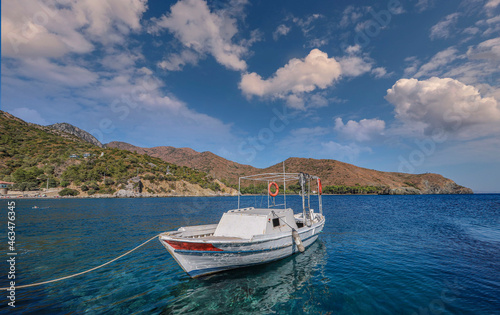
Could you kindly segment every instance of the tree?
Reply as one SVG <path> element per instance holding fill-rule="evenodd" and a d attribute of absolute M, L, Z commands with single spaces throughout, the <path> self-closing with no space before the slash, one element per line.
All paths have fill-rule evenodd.
<path fill-rule="evenodd" d="M 59 192 L 59 195 L 62 196 L 75 196 L 79 194 L 79 192 L 75 190 L 69 188 L 65 188 Z"/>

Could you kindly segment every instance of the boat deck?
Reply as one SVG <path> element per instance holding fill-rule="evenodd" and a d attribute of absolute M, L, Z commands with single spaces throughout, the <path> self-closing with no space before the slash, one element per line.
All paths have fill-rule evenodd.
<path fill-rule="evenodd" d="M 284 211 L 284 209 L 261 208 L 248 207 L 250 208 L 246 208 L 230 210 L 229 209 L 228 213 L 239 213 L 247 215 L 258 215 L 267 216 L 272 211 L 276 212 L 274 213 L 279 213 Z"/>

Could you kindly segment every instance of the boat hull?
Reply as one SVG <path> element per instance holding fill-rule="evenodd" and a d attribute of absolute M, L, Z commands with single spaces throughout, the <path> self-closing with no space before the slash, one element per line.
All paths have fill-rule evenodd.
<path fill-rule="evenodd" d="M 213 237 L 205 237 L 198 239 L 181 239 L 167 233 L 162 233 L 159 237 L 160 241 L 189 276 L 194 278 L 218 272 L 255 265 L 267 263 L 285 258 L 299 252 L 299 250 L 292 236 L 292 232 L 269 235 L 264 235 L 247 240 L 243 239 L 228 239 Z M 325 221 L 324 218 L 309 227 L 298 228 L 298 232 L 303 245 L 306 248 L 315 242 L 324 227 Z"/>

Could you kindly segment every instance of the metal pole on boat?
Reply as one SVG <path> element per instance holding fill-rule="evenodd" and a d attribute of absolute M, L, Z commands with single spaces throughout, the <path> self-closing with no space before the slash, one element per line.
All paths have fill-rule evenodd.
<path fill-rule="evenodd" d="M 305 201 L 305 182 L 304 173 L 300 173 L 299 176 L 299 183 L 301 187 L 302 202 L 303 208 L 303 214 L 304 226 L 306 222 L 306 218 Z"/>
<path fill-rule="evenodd" d="M 309 220 L 310 224 L 306 225 L 309 226 L 312 224 L 312 220 L 310 210 L 311 210 L 310 203 L 310 191 L 311 193 L 310 185 L 311 179 L 310 175 L 308 175 L 307 180 L 307 191 L 308 209 L 307 216 Z"/>
<path fill-rule="evenodd" d="M 269 179 L 267 182 L 268 192 L 267 196 L 268 202 L 268 209 L 270 206 L 270 202 L 269 187 Z"/>
<path fill-rule="evenodd" d="M 319 206 L 319 210 L 321 215 L 323 214 L 322 207 L 322 196 L 320 192 L 319 186 L 319 182 L 320 180 L 318 177 L 317 181 L 318 185 L 318 196 Z"/>
<path fill-rule="evenodd" d="M 286 176 L 285 167 L 285 163 L 283 160 L 283 170 L 284 186 L 284 209 L 286 209 Z"/>
<path fill-rule="evenodd" d="M 238 193 L 238 209 L 240 209 L 240 202 L 241 186 L 241 178 L 239 178 Z"/>
<path fill-rule="evenodd" d="M 308 178 L 308 183 L 307 181 L 308 185 L 308 208 L 310 211 L 310 191 L 311 193 L 310 186 L 310 178 Z"/>

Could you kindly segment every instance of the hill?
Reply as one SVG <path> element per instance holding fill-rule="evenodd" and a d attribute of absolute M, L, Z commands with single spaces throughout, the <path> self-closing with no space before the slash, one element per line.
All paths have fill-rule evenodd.
<path fill-rule="evenodd" d="M 235 191 L 204 172 L 187 167 L 165 162 L 161 159 L 115 148 L 101 148 L 81 139 L 73 134 L 46 126 L 27 123 L 8 113 L 0 111 L 0 180 L 16 183 L 14 188 L 22 191 L 53 188 L 57 191 L 66 189 L 64 193 L 84 196 L 98 194 L 125 196 L 146 196 L 157 195 L 161 196 L 182 195 L 212 195 L 224 193 L 235 193 Z"/>
<path fill-rule="evenodd" d="M 329 159 L 294 158 L 285 160 L 286 172 L 304 172 L 319 176 L 322 180 L 325 193 L 368 193 L 391 194 L 464 194 L 473 193 L 471 189 L 458 185 L 453 181 L 438 174 L 427 173 L 423 174 L 410 174 L 391 172 L 384 172 L 358 167 L 354 165 Z M 168 162 L 201 170 L 218 179 L 234 186 L 238 184 L 238 177 L 251 174 L 273 172 L 282 172 L 282 163 L 261 169 L 227 160 L 208 151 L 200 153 L 189 148 L 160 147 L 148 148 L 143 148 L 122 142 L 110 142 L 106 147 L 123 149 L 156 157 Z M 261 192 L 262 187 L 257 190 L 252 192 Z"/>
<path fill-rule="evenodd" d="M 329 159 L 318 159 L 290 158 L 285 161 L 287 171 L 292 172 L 303 172 L 313 174 L 319 176 L 322 180 L 323 185 L 328 192 L 328 186 L 332 186 L 329 190 L 337 190 L 338 193 L 349 188 L 356 190 L 357 186 L 362 192 L 364 187 L 376 187 L 378 193 L 385 194 L 469 194 L 473 193 L 471 189 L 458 185 L 453 181 L 438 174 L 429 173 L 421 174 L 411 174 L 392 172 L 384 172 L 358 167 L 351 164 Z M 280 172 L 282 169 L 282 162 L 262 170 L 264 172 Z"/>
<path fill-rule="evenodd" d="M 104 145 L 109 148 L 117 148 L 148 155 L 159 158 L 167 162 L 196 169 L 208 173 L 213 177 L 233 184 L 237 183 L 240 176 L 252 174 L 259 172 L 259 169 L 249 165 L 240 164 L 226 159 L 207 151 L 201 153 L 189 148 L 177 148 L 169 146 L 162 146 L 150 148 L 145 148 L 139 147 L 123 142 L 114 141 Z"/>
<path fill-rule="evenodd" d="M 37 189 L 41 187 L 68 188 L 82 195 L 103 194 L 117 194 L 121 196 L 163 195 L 212 195 L 218 193 L 227 193 L 234 194 L 240 176 L 269 172 L 282 172 L 282 162 L 264 169 L 230 161 L 207 151 L 201 153 L 189 148 L 177 148 L 166 146 L 150 148 L 143 148 L 122 142 L 111 142 L 101 148 L 87 132 L 68 124 L 59 124 L 48 126 L 41 126 L 25 122 L 5 112 L 0 111 L 0 180 L 16 182 L 16 188 L 22 190 Z M 444 193 L 473 193 L 470 189 L 458 185 L 451 180 L 437 174 L 410 174 L 376 171 L 329 159 L 288 158 L 285 162 L 287 172 L 304 172 L 317 175 L 322 178 L 325 193 L 429 194 Z M 245 187 L 246 192 L 259 193 L 267 189 L 263 187 Z M 287 187 L 291 193 L 297 192 L 298 186 L 292 184 Z"/>
<path fill-rule="evenodd" d="M 57 123 L 52 125 L 46 126 L 50 128 L 51 128 L 71 134 L 89 143 L 97 146 L 102 148 L 103 146 L 101 142 L 100 142 L 93 136 L 89 133 L 77 127 L 67 123 Z"/>

